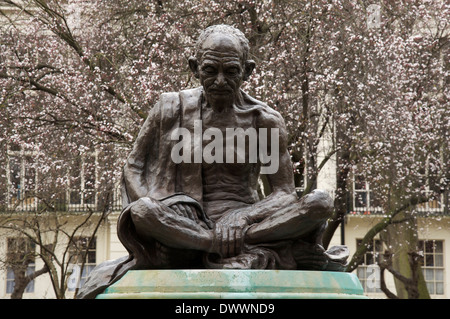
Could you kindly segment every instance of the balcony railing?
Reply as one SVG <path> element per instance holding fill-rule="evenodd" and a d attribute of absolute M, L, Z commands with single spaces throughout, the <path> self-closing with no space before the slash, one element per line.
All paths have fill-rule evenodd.
<path fill-rule="evenodd" d="M 47 211 L 64 212 L 83 212 L 92 211 L 96 212 L 111 211 L 120 211 L 122 208 L 122 203 L 120 189 L 116 189 L 104 192 L 96 192 L 92 190 L 88 191 L 81 191 L 72 189 L 46 197 L 42 197 L 29 195 L 14 194 L 14 196 L 10 196 L 7 200 L 0 201 L 0 212 L 43 212 Z"/>
<path fill-rule="evenodd" d="M 428 201 L 420 204 L 418 204 L 410 209 L 420 216 L 429 216 L 450 215 L 449 206 L 449 201 L 450 195 L 448 192 L 442 194 L 437 198 Z M 367 205 L 360 207 L 354 207 L 349 209 L 349 215 L 379 215 L 385 213 L 382 207 L 372 206 L 368 205 L 371 203 L 366 203 Z"/>
<path fill-rule="evenodd" d="M 34 196 L 20 195 L 10 196 L 9 200 L 5 200 L 6 196 L 0 199 L 0 212 L 42 212 L 46 211 L 67 212 L 81 212 L 92 211 L 96 212 L 109 211 L 122 211 L 122 201 L 120 189 L 116 189 L 102 192 L 95 192 L 94 190 L 84 191 L 73 189 L 52 195 L 47 198 L 41 198 Z M 428 202 L 417 205 L 413 210 L 420 215 L 426 216 L 445 215 L 450 216 L 449 207 L 449 194 L 445 193 L 439 198 Z M 348 214 L 353 215 L 381 215 L 385 213 L 381 207 L 368 206 L 349 208 Z M 330 191 L 330 196 L 334 198 L 334 193 Z M 296 191 L 301 195 L 301 190 Z"/>

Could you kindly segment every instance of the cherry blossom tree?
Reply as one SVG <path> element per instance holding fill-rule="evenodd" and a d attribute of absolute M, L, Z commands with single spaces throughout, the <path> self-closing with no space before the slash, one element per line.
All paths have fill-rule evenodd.
<path fill-rule="evenodd" d="M 99 194 L 110 194 L 118 185 L 124 160 L 148 112 L 162 92 L 173 91 L 200 85 L 189 71 L 187 62 L 199 32 L 210 24 L 230 23 L 243 31 L 251 42 L 251 56 L 258 66 L 244 89 L 257 98 L 266 102 L 283 114 L 289 131 L 290 149 L 296 174 L 296 184 L 305 194 L 315 188 L 320 170 L 336 159 L 335 213 L 324 236 L 325 248 L 348 212 L 354 176 L 360 176 L 370 184 L 385 215 L 382 222 L 374 226 L 363 240 L 367 245 L 378 233 L 385 234 L 387 243 L 396 242 L 387 235 L 390 228 L 414 224 L 419 204 L 439 199 L 441 204 L 449 209 L 442 199 L 448 190 L 449 170 L 448 60 L 449 5 L 442 1 L 378 1 L 378 15 L 373 24 L 373 8 L 371 1 L 293 1 L 289 0 L 175 1 L 82 1 L 0 0 L 0 111 L 0 143 L 2 160 L 7 161 L 7 148 L 15 147 L 32 153 L 39 180 L 32 193 L 51 206 L 58 191 L 79 182 L 74 165 L 95 153 L 96 177 L 91 188 Z M 355 270 L 368 246 L 363 244 L 353 256 L 347 271 Z M 0 173 L 6 179 L 8 172 L 4 167 Z"/>

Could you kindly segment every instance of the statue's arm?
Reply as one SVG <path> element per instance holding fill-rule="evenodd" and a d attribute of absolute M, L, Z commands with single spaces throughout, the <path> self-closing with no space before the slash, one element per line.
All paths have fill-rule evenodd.
<path fill-rule="evenodd" d="M 161 102 L 157 102 L 155 106 L 150 111 L 135 141 L 132 149 L 125 163 L 123 174 L 123 180 L 129 201 L 132 202 L 137 200 L 142 197 L 146 196 L 148 192 L 148 186 L 145 179 L 145 166 L 146 160 L 150 151 L 157 152 L 157 148 L 153 147 L 155 141 L 159 140 L 159 125 L 161 117 Z"/>
<path fill-rule="evenodd" d="M 295 192 L 293 169 L 292 163 L 287 148 L 288 139 L 287 132 L 284 120 L 280 114 L 274 110 L 269 109 L 262 112 L 257 125 L 262 128 L 268 128 L 268 135 L 271 128 L 278 128 L 279 134 L 278 143 L 272 145 L 270 136 L 267 138 L 269 150 L 273 147 L 278 147 L 278 152 L 279 156 L 278 161 L 278 170 L 271 174 L 266 174 L 270 186 L 272 190 L 271 194 L 262 200 L 252 205 L 251 209 L 248 213 L 247 217 L 251 223 L 260 221 L 279 209 L 298 199 Z"/>

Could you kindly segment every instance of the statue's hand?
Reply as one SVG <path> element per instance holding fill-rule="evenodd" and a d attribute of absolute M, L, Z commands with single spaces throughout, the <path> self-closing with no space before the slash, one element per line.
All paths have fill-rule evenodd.
<path fill-rule="evenodd" d="M 199 223 L 199 217 L 201 216 L 201 212 L 194 206 L 189 204 L 183 203 L 176 203 L 178 204 L 171 205 L 170 208 L 174 210 L 179 216 L 182 216 L 192 220 L 198 223 Z"/>
<path fill-rule="evenodd" d="M 217 221 L 215 228 L 216 248 L 219 254 L 223 257 L 230 257 L 238 255 L 241 252 L 243 244 L 245 232 L 249 223 L 246 217 L 237 212 L 226 215 Z"/>

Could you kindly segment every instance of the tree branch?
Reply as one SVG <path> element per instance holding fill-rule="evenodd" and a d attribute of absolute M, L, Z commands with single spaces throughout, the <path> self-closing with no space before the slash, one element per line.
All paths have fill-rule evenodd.
<path fill-rule="evenodd" d="M 384 218 L 378 223 L 369 230 L 363 238 L 361 243 L 348 265 L 345 271 L 347 272 L 351 272 L 357 268 L 361 263 L 363 259 L 364 255 L 367 251 L 367 247 L 371 244 L 375 236 L 380 232 L 385 229 L 394 222 L 393 218 L 400 213 L 418 204 L 427 202 L 431 198 L 427 196 L 425 197 L 414 197 L 409 199 L 406 203 L 402 205 L 393 212 L 392 212 L 390 216 Z"/>
<path fill-rule="evenodd" d="M 399 299 L 399 297 L 390 291 L 387 287 L 384 274 L 385 268 L 380 266 L 380 288 L 385 294 L 389 299 Z"/>

